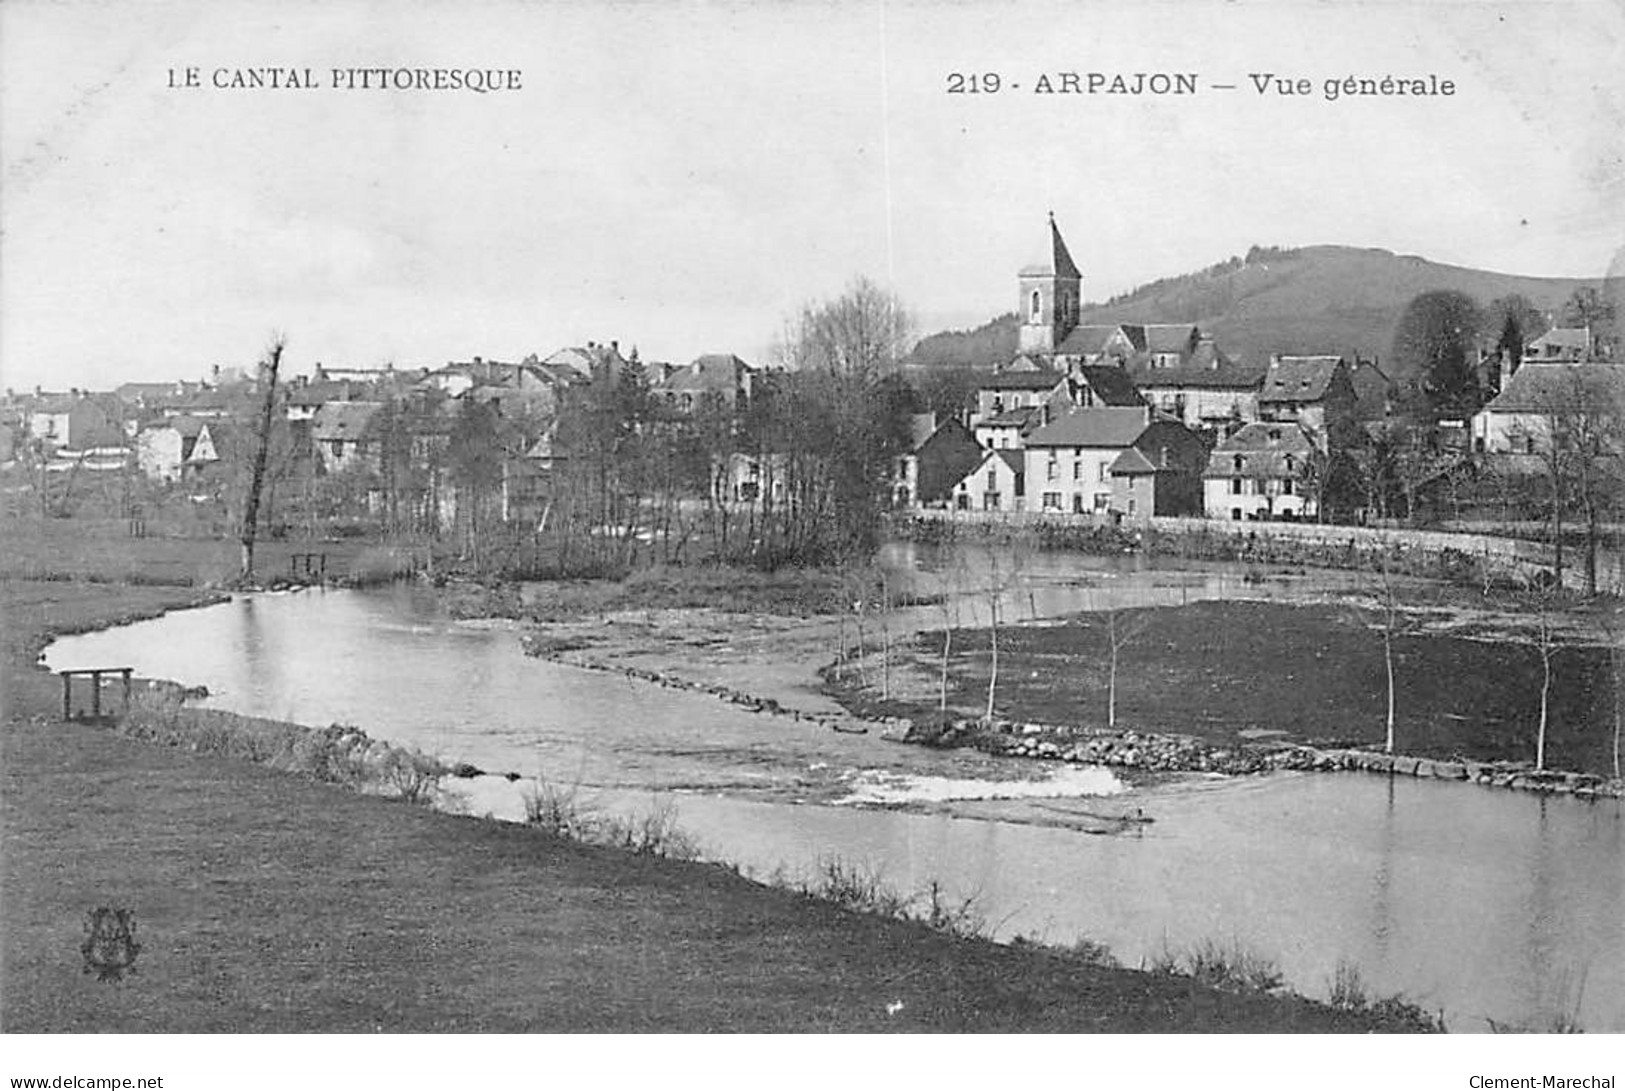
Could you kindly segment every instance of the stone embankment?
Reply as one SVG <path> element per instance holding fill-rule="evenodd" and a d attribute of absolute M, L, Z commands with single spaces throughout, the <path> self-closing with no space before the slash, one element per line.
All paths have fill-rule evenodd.
<path fill-rule="evenodd" d="M 1572 795 L 1578 798 L 1625 798 L 1625 782 L 1581 773 L 1536 771 L 1530 763 L 1431 759 L 1348 748 L 1328 748 L 1286 744 L 1247 744 L 1229 748 L 1212 746 L 1189 737 L 996 720 L 990 724 L 974 719 L 956 719 L 940 725 L 910 724 L 901 736 L 904 741 L 942 747 L 968 746 L 999 755 L 1123 767 L 1151 772 L 1209 772 L 1236 776 L 1278 770 L 1325 771 L 1361 771 L 1476 783 L 1481 785 Z"/>

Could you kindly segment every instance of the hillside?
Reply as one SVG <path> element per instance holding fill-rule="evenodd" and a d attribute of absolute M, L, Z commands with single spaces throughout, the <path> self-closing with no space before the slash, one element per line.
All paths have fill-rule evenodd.
<path fill-rule="evenodd" d="M 1446 265 L 1379 249 L 1316 246 L 1293 250 L 1254 247 L 1245 260 L 1237 258 L 1191 274 L 1159 280 L 1106 302 L 1084 305 L 1081 321 L 1086 324 L 1196 322 L 1232 357 L 1262 364 L 1271 353 L 1336 353 L 1387 358 L 1395 328 L 1408 301 L 1425 290 L 1450 289 L 1467 293 L 1483 306 L 1512 293 L 1524 294 L 1540 311 L 1557 313 L 1577 287 L 1602 285 L 1600 280 L 1526 277 Z M 975 330 L 941 333 L 922 339 L 908 362 L 921 367 L 985 366 L 1015 354 L 1018 317 L 1008 313 Z"/>

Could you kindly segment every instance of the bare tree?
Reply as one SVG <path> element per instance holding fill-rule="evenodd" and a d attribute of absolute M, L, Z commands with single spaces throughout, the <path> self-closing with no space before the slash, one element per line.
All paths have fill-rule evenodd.
<path fill-rule="evenodd" d="M 1117 683 L 1120 654 L 1127 645 L 1150 628 L 1154 622 L 1153 614 L 1143 612 L 1133 616 L 1124 616 L 1126 612 L 1116 608 L 1107 610 L 1107 631 L 1109 650 L 1108 689 L 1108 727 L 1115 729 L 1117 722 Z"/>
<path fill-rule="evenodd" d="M 1000 609 L 1000 599 L 1003 591 L 996 548 L 990 547 L 988 551 L 990 580 L 988 589 L 990 609 L 990 666 L 986 707 L 984 719 L 991 722 L 993 718 L 999 666 L 998 624 Z"/>
<path fill-rule="evenodd" d="M 254 558 L 260 502 L 270 447 L 279 368 L 286 342 L 285 336 L 277 332 L 273 336 L 261 368 L 262 380 L 265 384 L 251 476 L 245 502 L 240 532 L 241 552 L 240 582 L 251 585 L 254 577 Z"/>
<path fill-rule="evenodd" d="M 1611 674 L 1613 728 L 1612 751 L 1613 776 L 1615 780 L 1621 779 L 1621 748 L 1622 728 L 1625 724 L 1625 608 L 1616 604 L 1601 616 L 1601 627 L 1607 644 Z"/>
<path fill-rule="evenodd" d="M 1536 771 L 1545 770 L 1545 747 L 1550 715 L 1550 695 L 1553 676 L 1553 663 L 1558 645 L 1552 611 L 1552 598 L 1557 592 L 1557 588 L 1537 594 L 1536 603 L 1536 648 L 1542 665 L 1542 679 L 1536 747 Z"/>
<path fill-rule="evenodd" d="M 939 688 L 939 710 L 945 717 L 947 710 L 948 679 L 953 633 L 959 622 L 958 598 L 956 593 L 962 588 L 963 561 L 956 549 L 953 564 L 949 570 L 948 577 L 940 592 L 939 604 L 944 616 L 944 626 Z"/>
<path fill-rule="evenodd" d="M 1381 542 L 1364 566 L 1377 579 L 1367 589 L 1374 598 L 1369 604 L 1355 604 L 1353 611 L 1353 620 L 1382 634 L 1386 687 L 1386 703 L 1384 751 L 1392 755 L 1396 749 L 1397 698 L 1396 643 L 1398 639 L 1415 631 L 1416 623 L 1405 611 L 1390 548 Z"/>
<path fill-rule="evenodd" d="M 990 665 L 986 706 L 984 718 L 989 721 L 993 720 L 1000 664 L 1000 627 L 1003 616 L 1003 600 L 1006 593 L 1019 585 L 1024 561 L 1023 552 L 1019 544 L 1011 553 L 1006 564 L 1001 567 L 998 543 L 990 543 L 987 548 L 989 582 L 987 587 L 990 615 L 989 637 L 990 641 Z M 1019 620 L 1019 598 L 1017 608 Z"/>
<path fill-rule="evenodd" d="M 1575 508 L 1585 532 L 1584 574 L 1587 594 L 1598 593 L 1598 552 L 1607 513 L 1617 509 L 1625 484 L 1625 373 L 1614 367 L 1591 365 L 1542 365 L 1539 384 L 1532 383 L 1537 414 L 1517 433 L 1538 457 L 1547 496 L 1557 584 L 1561 587 L 1564 555 L 1563 518 L 1566 509 Z"/>

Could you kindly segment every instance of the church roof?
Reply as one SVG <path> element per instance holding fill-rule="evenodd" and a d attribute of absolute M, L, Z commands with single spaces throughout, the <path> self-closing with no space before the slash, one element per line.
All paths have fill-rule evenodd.
<path fill-rule="evenodd" d="M 1051 213 L 1049 219 L 1051 238 L 1050 253 L 1047 261 L 1027 265 L 1021 271 L 1022 276 L 1033 276 L 1052 275 L 1059 279 L 1080 280 L 1082 274 L 1071 255 Z"/>
<path fill-rule="evenodd" d="M 1120 328 L 1116 325 L 1080 325 L 1073 328 L 1056 350 L 1057 355 L 1078 356 L 1090 356 L 1102 353 L 1108 341 Z"/>

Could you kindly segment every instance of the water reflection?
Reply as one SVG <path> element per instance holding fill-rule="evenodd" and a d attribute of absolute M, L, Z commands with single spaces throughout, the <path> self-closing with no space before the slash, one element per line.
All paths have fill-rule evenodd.
<path fill-rule="evenodd" d="M 1045 798 L 1041 786 L 1001 793 L 1020 797 L 931 808 L 793 805 L 792 799 L 834 804 L 864 784 L 935 785 L 1047 776 L 1046 768 L 967 753 L 938 753 L 741 711 L 705 697 L 526 659 L 513 631 L 456 624 L 437 613 L 431 598 L 400 589 L 378 593 L 322 592 L 257 597 L 61 642 L 49 649 L 53 668 L 94 661 L 128 663 L 144 674 L 209 686 L 219 707 L 318 724 L 340 721 L 492 770 L 584 786 L 608 801 L 637 806 L 652 792 L 681 793 L 680 821 L 717 855 L 770 875 L 777 866 L 808 874 L 822 856 L 874 862 L 896 888 L 912 892 L 937 879 L 959 898 L 974 895 L 1001 935 L 1028 934 L 1063 943 L 1083 935 L 1107 944 L 1130 966 L 1164 949 L 1232 938 L 1279 961 L 1289 982 L 1322 994 L 1341 957 L 1358 965 L 1372 993 L 1397 992 L 1446 1011 L 1456 1029 L 1485 1030 L 1487 1017 L 1514 1024 L 1572 1008 L 1583 974 L 1580 1020 L 1589 1030 L 1625 1031 L 1625 847 L 1621 806 L 1483 790 L 1463 784 L 1357 775 L 1188 780 L 1107 798 L 1081 784 L 1064 799 Z M 1131 560 L 1039 557 L 1025 571 L 1036 612 L 1236 594 L 1313 596 L 1327 591 L 1328 575 L 1247 583 L 1237 570 L 1177 569 Z M 1092 834 L 1056 821 L 1058 811 L 1113 807 L 1140 808 L 1155 821 L 1129 836 Z M 519 815 L 518 787 L 489 777 L 467 788 L 473 812 Z M 985 617 L 988 603 L 961 585 L 948 607 Z M 943 607 L 917 607 L 920 618 L 941 618 Z"/>

